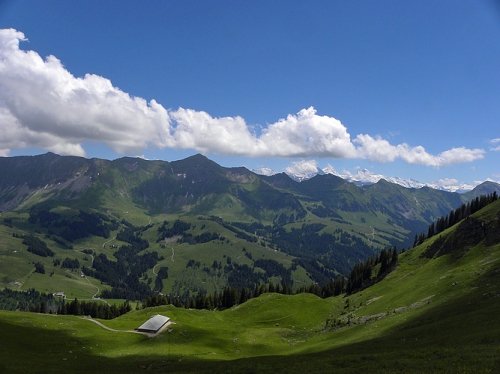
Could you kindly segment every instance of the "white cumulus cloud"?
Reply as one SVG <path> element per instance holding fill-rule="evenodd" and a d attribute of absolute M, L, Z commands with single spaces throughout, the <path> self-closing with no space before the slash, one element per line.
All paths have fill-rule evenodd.
<path fill-rule="evenodd" d="M 357 149 L 359 157 L 382 163 L 387 162 L 391 162 L 399 158 L 410 164 L 417 164 L 438 167 L 447 166 L 460 163 L 469 162 L 483 158 L 485 151 L 481 149 L 470 149 L 463 147 L 453 148 L 436 155 L 429 154 L 424 147 L 420 146 L 411 147 L 405 143 L 397 145 L 392 145 L 386 140 L 379 137 L 374 138 L 369 135 L 363 134 L 359 134 L 353 142 L 359 145 Z"/>
<path fill-rule="evenodd" d="M 50 56 L 43 60 L 36 52 L 19 50 L 19 41 L 25 40 L 23 33 L 10 29 L 0 31 L 0 111 L 2 120 L 2 128 L 9 126 L 8 135 L 0 140 L 0 148 L 4 152 L 9 149 L 30 146 L 40 147 L 64 154 L 86 155 L 80 143 L 88 140 L 102 142 L 118 153 L 138 153 L 150 143 L 156 146 L 165 146 L 169 133 L 170 122 L 168 112 L 160 105 L 153 100 L 148 103 L 142 98 L 133 97 L 113 86 L 109 80 L 99 76 L 88 74 L 81 78 L 75 77 L 67 71 L 57 58 Z"/>
<path fill-rule="evenodd" d="M 42 148 L 62 154 L 85 155 L 83 142 L 101 142 L 119 154 L 138 155 L 149 147 L 193 149 L 203 153 L 257 157 L 286 157 L 363 158 L 381 162 L 391 162 L 397 159 L 402 159 L 409 163 L 439 167 L 483 158 L 484 150 L 478 149 L 454 148 L 436 155 L 429 154 L 422 146 L 411 147 L 406 144 L 392 145 L 387 140 L 361 133 L 352 140 L 345 126 L 338 120 L 332 117 L 319 115 L 312 106 L 270 124 L 258 135 L 253 133 L 250 126 L 240 116 L 215 118 L 203 111 L 180 108 L 173 110 L 167 109 L 154 100 L 148 101 L 142 98 L 132 96 L 116 87 L 106 78 L 91 74 L 80 77 L 73 76 L 55 56 L 49 56 L 44 59 L 34 51 L 20 49 L 20 42 L 27 40 L 23 33 L 12 29 L 1 29 L 0 34 L 0 155 L 7 156 L 11 150 L 32 147 Z M 291 167 L 297 168 L 316 167 L 310 160 Z"/>
<path fill-rule="evenodd" d="M 292 164 L 284 169 L 287 174 L 303 177 L 307 177 L 316 174 L 318 171 L 317 160 L 302 160 L 300 161 L 292 162 Z"/>
<path fill-rule="evenodd" d="M 347 129 L 340 121 L 334 118 L 326 116 L 318 116 L 314 107 L 302 110 L 296 115 L 288 115 L 286 119 L 282 119 L 273 124 L 270 124 L 259 139 L 264 145 L 267 155 L 275 156 L 294 157 L 323 157 L 346 158 L 356 157 L 356 150 L 350 139 Z"/>

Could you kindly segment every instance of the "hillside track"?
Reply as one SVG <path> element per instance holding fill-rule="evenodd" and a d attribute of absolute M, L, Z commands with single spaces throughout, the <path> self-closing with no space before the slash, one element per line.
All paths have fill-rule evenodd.
<path fill-rule="evenodd" d="M 169 326 L 175 324 L 175 322 L 170 321 L 165 324 L 162 328 L 155 333 L 150 333 L 142 332 L 135 330 L 119 330 L 113 329 L 94 319 L 90 317 L 82 317 L 81 319 L 89 321 L 94 323 L 107 330 L 112 332 L 125 333 L 132 333 L 144 335 L 150 337 L 150 338 L 155 337 L 162 333 Z"/>

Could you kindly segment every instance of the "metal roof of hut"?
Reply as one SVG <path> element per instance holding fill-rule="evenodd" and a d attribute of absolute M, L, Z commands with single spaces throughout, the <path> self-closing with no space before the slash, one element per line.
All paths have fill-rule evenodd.
<path fill-rule="evenodd" d="M 138 326 L 137 331 L 143 332 L 154 333 L 158 332 L 170 319 L 169 317 L 164 316 L 157 314 L 158 315 L 154 315 L 147 321 L 139 327 Z"/>

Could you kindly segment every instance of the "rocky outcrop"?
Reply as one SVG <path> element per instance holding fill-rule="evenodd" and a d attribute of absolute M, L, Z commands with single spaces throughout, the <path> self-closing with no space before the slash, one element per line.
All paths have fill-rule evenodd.
<path fill-rule="evenodd" d="M 491 220 L 483 220 L 473 217 L 469 217 L 463 220 L 453 232 L 447 235 L 441 235 L 428 247 L 424 254 L 426 258 L 438 257 L 446 254 L 453 253 L 460 256 L 484 240 L 486 245 L 498 242 L 500 239 L 500 226 L 499 228 L 500 217 L 498 216 Z"/>

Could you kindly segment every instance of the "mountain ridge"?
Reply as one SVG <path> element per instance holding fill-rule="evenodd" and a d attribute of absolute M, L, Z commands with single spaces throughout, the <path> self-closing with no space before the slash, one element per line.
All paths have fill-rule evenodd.
<path fill-rule="evenodd" d="M 36 156 L 0 157 L 0 210 L 10 210 L 29 205 L 39 200 L 56 198 L 73 200 L 79 198 L 88 190 L 97 189 L 114 188 L 118 180 L 124 183 L 122 192 L 132 195 L 136 203 L 144 204 L 157 213 L 173 207 L 187 209 L 198 208 L 204 202 L 222 195 L 249 202 L 248 198 L 257 196 L 257 191 L 267 191 L 276 195 L 287 193 L 298 194 L 304 198 L 329 201 L 331 206 L 332 198 L 328 194 L 336 194 L 339 198 L 337 209 L 355 209 L 348 207 L 347 200 L 351 200 L 348 196 L 374 191 L 371 187 L 386 179 L 380 179 L 375 183 L 360 186 L 332 173 L 318 174 L 299 183 L 285 173 L 280 173 L 269 176 L 262 176 L 244 167 L 226 168 L 199 154 L 178 161 L 152 161 L 139 158 L 124 157 L 112 161 L 95 158 L 90 159 L 72 156 L 60 156 L 52 153 Z M 464 202 L 480 195 L 495 191 L 500 192 L 500 185 L 487 181 L 464 194 L 458 199 L 453 195 L 445 195 L 455 204 Z M 387 189 L 399 191 L 395 186 L 405 187 L 407 196 L 419 194 L 417 191 L 440 194 L 432 191 L 444 191 L 428 186 L 417 188 L 408 188 L 387 180 Z M 456 207 L 448 204 L 447 209 Z M 167 197 L 164 191 L 170 191 Z"/>

